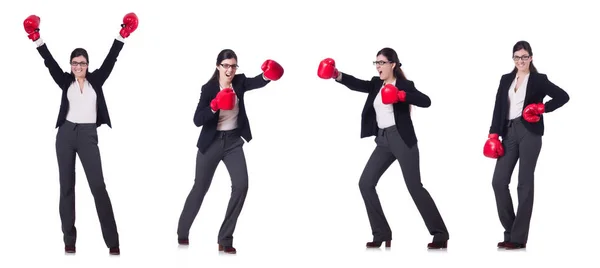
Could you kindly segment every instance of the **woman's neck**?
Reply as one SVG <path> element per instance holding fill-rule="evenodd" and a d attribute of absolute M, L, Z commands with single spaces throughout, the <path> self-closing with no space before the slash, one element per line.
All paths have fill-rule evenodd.
<path fill-rule="evenodd" d="M 395 79 L 395 77 L 391 77 L 389 78 L 385 80 L 384 79 L 384 84 L 393 84 L 391 85 L 395 84 L 396 77 Z"/>
<path fill-rule="evenodd" d="M 520 71 L 520 69 L 517 73 L 518 78 L 519 77 L 523 77 L 529 74 L 531 72 L 528 70 Z"/>
<path fill-rule="evenodd" d="M 220 80 L 219 83 L 220 87 L 223 88 L 227 88 L 231 87 L 231 82 L 227 81 L 224 81 Z"/>

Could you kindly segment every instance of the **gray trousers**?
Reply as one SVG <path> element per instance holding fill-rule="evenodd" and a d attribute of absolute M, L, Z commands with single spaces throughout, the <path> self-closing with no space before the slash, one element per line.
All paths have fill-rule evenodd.
<path fill-rule="evenodd" d="M 213 179 L 214 174 L 219 163 L 223 161 L 230 175 L 232 184 L 232 191 L 225 217 L 220 229 L 217 240 L 218 244 L 224 246 L 232 246 L 233 240 L 233 234 L 240 214 L 244 204 L 248 189 L 248 175 L 246 161 L 243 149 L 244 142 L 235 129 L 231 131 L 219 131 L 215 139 L 204 154 L 198 151 L 196 162 L 196 171 L 194 184 L 185 202 L 179 221 L 177 233 L 179 239 L 188 239 L 190 229 Z"/>
<path fill-rule="evenodd" d="M 392 232 L 384 214 L 376 189 L 376 185 L 383 174 L 391 165 L 396 160 L 398 160 L 409 192 L 421 215 L 430 234 L 434 236 L 433 241 L 438 242 L 449 240 L 449 234 L 441 216 L 431 196 L 421 183 L 419 151 L 417 144 L 410 148 L 405 144 L 395 126 L 384 129 L 380 129 L 375 140 L 377 145 L 366 165 L 360 178 L 359 186 L 366 208 L 373 235 L 373 241 L 383 241 L 392 239 Z"/>
<path fill-rule="evenodd" d="M 504 156 L 497 159 L 492 182 L 493 188 L 495 195 L 498 213 L 501 223 L 505 230 L 504 235 L 504 241 L 523 244 L 527 242 L 531 216 L 532 216 L 534 193 L 534 174 L 538 158 L 542 145 L 542 137 L 529 132 L 522 123 L 520 118 L 509 121 L 507 132 L 502 141 L 505 152 Z M 517 186 L 518 198 L 518 206 L 516 216 L 514 210 L 511 195 L 509 190 L 509 186 L 514 169 L 516 164 L 519 160 L 518 187 Z"/>
<path fill-rule="evenodd" d="M 60 192 L 59 211 L 61 219 L 65 245 L 71 246 L 75 246 L 77 233 L 75 226 L 75 185 L 76 155 L 78 155 L 82 164 L 92 194 L 94 198 L 97 213 L 99 218 L 104 241 L 109 248 L 119 246 L 119 237 L 113 211 L 111 202 L 105 186 L 98 143 L 97 124 L 77 124 L 67 121 L 59 127 L 56 138 L 56 151 L 59 169 Z"/>

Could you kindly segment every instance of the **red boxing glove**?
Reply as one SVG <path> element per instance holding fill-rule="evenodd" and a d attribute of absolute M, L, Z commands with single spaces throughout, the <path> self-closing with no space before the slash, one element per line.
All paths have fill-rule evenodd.
<path fill-rule="evenodd" d="M 261 67 L 265 77 L 270 80 L 275 81 L 279 80 L 283 75 L 284 74 L 284 70 L 282 66 L 275 61 L 269 59 L 264 62 Z"/>
<path fill-rule="evenodd" d="M 406 99 L 406 92 L 398 89 L 397 87 L 391 84 L 387 84 L 382 88 L 381 92 L 382 98 L 382 102 L 385 104 L 392 104 L 396 103 L 400 101 L 404 102 Z"/>
<path fill-rule="evenodd" d="M 28 38 L 32 40 L 32 41 L 36 41 L 40 38 L 39 29 L 40 31 L 39 26 L 41 21 L 39 17 L 35 15 L 30 15 L 24 20 L 23 25 L 25 30 L 28 35 Z"/>
<path fill-rule="evenodd" d="M 213 111 L 224 110 L 232 110 L 234 107 L 236 99 L 236 95 L 232 88 L 226 88 L 222 90 L 221 90 L 211 102 L 210 104 L 211 108 Z"/>
<path fill-rule="evenodd" d="M 523 117 L 526 121 L 531 123 L 535 123 L 540 121 L 540 115 L 544 113 L 545 111 L 545 107 L 543 103 L 539 103 L 537 104 L 531 104 L 527 106 L 526 107 L 523 111 Z"/>
<path fill-rule="evenodd" d="M 493 134 L 489 134 L 488 139 L 485 144 L 483 150 L 484 157 L 485 156 L 491 158 L 498 158 L 504 155 L 504 149 L 501 142 L 500 142 L 498 134 L 492 133 Z"/>
<path fill-rule="evenodd" d="M 338 77 L 340 72 L 336 69 L 334 60 L 330 58 L 326 58 L 320 62 L 318 69 L 318 76 L 323 79 L 334 79 Z"/>
<path fill-rule="evenodd" d="M 121 24 L 122 29 L 120 31 L 120 35 L 124 38 L 126 38 L 137 29 L 139 21 L 137 16 L 135 13 L 131 12 L 131 13 L 126 14 L 123 19 L 123 24 Z"/>

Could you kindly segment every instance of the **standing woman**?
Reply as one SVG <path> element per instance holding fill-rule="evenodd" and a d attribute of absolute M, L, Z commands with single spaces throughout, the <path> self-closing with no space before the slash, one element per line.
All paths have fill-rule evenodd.
<path fill-rule="evenodd" d="M 534 186 L 534 173 L 542 145 L 542 138 L 544 131 L 543 114 L 554 111 L 568 102 L 570 97 L 565 91 L 548 80 L 547 76 L 538 72 L 532 61 L 533 54 L 530 44 L 525 41 L 519 41 L 513 47 L 513 58 L 515 66 L 512 72 L 502 75 L 497 93 L 488 139 L 484 146 L 484 156 L 497 159 L 492 182 L 500 221 L 504 229 L 504 240 L 496 245 L 501 248 L 512 249 L 526 248 L 533 206 Z M 517 160 L 519 160 L 518 190 L 518 206 L 516 216 L 514 210 L 509 185 Z M 544 104 L 542 100 L 549 95 L 552 99 Z M 502 136 L 502 143 L 498 138 Z"/>
<path fill-rule="evenodd" d="M 246 113 L 244 101 L 244 94 L 248 91 L 266 86 L 271 80 L 275 81 L 281 78 L 284 72 L 283 67 L 273 60 L 266 60 L 261 67 L 263 73 L 251 78 L 247 77 L 243 74 L 235 74 L 238 67 L 236 53 L 228 48 L 218 54 L 216 61 L 216 70 L 208 82 L 202 86 L 200 98 L 193 119 L 196 126 L 202 128 L 197 144 L 198 149 L 194 184 L 186 200 L 179 219 L 177 234 L 179 245 L 189 245 L 189 231 L 212 181 L 214 174 L 219 163 L 223 161 L 230 175 L 232 184 L 232 191 L 225 217 L 219 232 L 217 241 L 219 251 L 235 254 L 236 250 L 233 246 L 233 233 L 245 200 L 248 189 L 248 175 L 245 157 L 243 149 L 244 141 L 250 142 L 252 136 L 249 121 Z"/>
<path fill-rule="evenodd" d="M 37 49 L 41 56 L 53 79 L 62 91 L 61 105 L 56 126 L 58 130 L 55 144 L 59 169 L 60 195 L 59 208 L 66 253 L 75 253 L 75 248 L 77 233 L 75 226 L 75 173 L 76 155 L 79 156 L 95 201 L 96 210 L 100 221 L 103 237 L 111 255 L 120 255 L 118 234 L 111 202 L 105 186 L 98 143 L 97 127 L 103 124 L 111 125 L 102 87 L 112 71 L 118 56 L 124 44 L 124 39 L 137 29 L 138 19 L 134 13 L 130 13 L 124 16 L 122 27 L 108 54 L 99 69 L 89 72 L 88 68 L 89 60 L 87 51 L 80 47 L 72 51 L 70 58 L 71 73 L 64 72 L 55 60 L 39 34 L 40 17 L 32 14 L 24 20 L 24 27 L 29 38 L 37 45 Z"/>
<path fill-rule="evenodd" d="M 351 75 L 339 72 L 336 68 L 334 60 L 329 58 L 321 61 L 318 71 L 318 76 L 323 79 L 333 79 L 352 90 L 368 94 L 362 113 L 361 138 L 375 136 L 376 147 L 366 165 L 360 178 L 359 187 L 365 204 L 373 235 L 373 241 L 366 244 L 367 247 L 380 247 L 383 241 L 387 247 L 391 247 L 392 232 L 384 214 L 376 189 L 376 185 L 383 174 L 395 160 L 399 162 L 406 185 L 430 233 L 433 237 L 433 242 L 428 244 L 428 248 L 433 249 L 446 248 L 449 235 L 444 222 L 432 198 L 421 182 L 419 151 L 417 141 L 410 114 L 410 105 L 426 108 L 432 104 L 430 98 L 416 89 L 413 82 L 406 79 L 401 69 L 401 64 L 395 51 L 390 48 L 384 48 L 377 53 L 375 63 L 379 76 L 373 76 L 370 81 L 358 79 Z"/>

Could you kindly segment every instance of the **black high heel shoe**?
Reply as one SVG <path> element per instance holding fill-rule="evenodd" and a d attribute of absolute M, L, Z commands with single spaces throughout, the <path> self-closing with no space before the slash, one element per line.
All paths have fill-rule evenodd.
<path fill-rule="evenodd" d="M 377 248 L 381 247 L 382 243 L 385 242 L 385 247 L 387 248 L 391 247 L 391 240 L 386 240 L 384 241 L 377 241 L 367 242 L 366 245 L 367 248 Z"/>
<path fill-rule="evenodd" d="M 218 249 L 220 251 L 229 254 L 236 254 L 237 252 L 236 248 L 235 248 L 232 246 L 223 246 L 219 244 Z"/>
<path fill-rule="evenodd" d="M 446 249 L 448 241 L 447 240 L 445 241 L 436 241 L 432 242 L 427 245 L 428 249 Z"/>
<path fill-rule="evenodd" d="M 526 248 L 526 244 L 516 243 L 511 242 L 507 242 L 506 244 L 505 242 L 504 248 L 508 250 L 520 249 L 524 249 Z"/>

